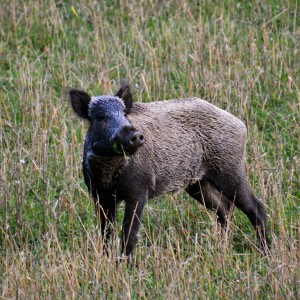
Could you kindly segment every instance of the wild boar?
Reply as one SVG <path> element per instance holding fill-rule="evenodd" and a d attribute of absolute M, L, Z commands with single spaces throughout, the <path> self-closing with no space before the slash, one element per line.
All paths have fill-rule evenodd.
<path fill-rule="evenodd" d="M 246 214 L 256 230 L 259 240 L 265 250 L 269 245 L 264 204 L 253 195 L 248 184 L 245 171 L 246 128 L 243 122 L 229 113 L 199 98 L 191 98 L 143 103 L 133 103 L 132 96 L 129 85 L 125 85 L 113 96 L 101 96 L 91 97 L 84 91 L 72 88 L 68 90 L 71 105 L 78 116 L 87 120 L 89 124 L 84 146 L 83 163 L 84 179 L 95 205 L 100 220 L 101 232 L 109 237 L 110 233 L 105 230 L 107 224 L 115 221 L 116 209 L 120 201 L 125 201 L 125 213 L 122 230 L 122 253 L 127 256 L 131 253 L 136 243 L 144 206 L 149 199 L 184 190 L 192 197 L 210 209 L 215 210 L 222 228 L 226 228 L 231 206 L 236 206 Z"/>

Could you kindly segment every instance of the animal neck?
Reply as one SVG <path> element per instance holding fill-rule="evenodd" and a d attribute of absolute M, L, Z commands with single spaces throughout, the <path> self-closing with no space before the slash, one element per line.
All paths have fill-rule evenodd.
<path fill-rule="evenodd" d="M 104 189 L 112 187 L 115 178 L 117 178 L 120 173 L 121 173 L 123 168 L 125 167 L 128 162 L 128 159 L 124 157 L 120 156 L 121 157 L 118 156 L 114 157 L 98 157 L 94 159 L 89 161 L 89 169 L 92 174 L 97 178 L 97 185 L 101 185 L 99 186 Z"/>

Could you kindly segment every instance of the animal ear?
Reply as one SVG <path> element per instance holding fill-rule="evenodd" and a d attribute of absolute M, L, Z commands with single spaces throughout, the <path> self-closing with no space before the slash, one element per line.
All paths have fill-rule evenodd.
<path fill-rule="evenodd" d="M 115 95 L 123 100 L 126 108 L 126 112 L 129 113 L 132 107 L 133 101 L 132 95 L 131 92 L 130 87 L 127 83 L 126 85 L 123 85 Z"/>
<path fill-rule="evenodd" d="M 91 98 L 87 93 L 79 89 L 71 88 L 67 89 L 66 88 L 66 93 L 70 99 L 71 105 L 76 114 L 80 116 L 82 118 L 88 118 L 88 109 Z"/>

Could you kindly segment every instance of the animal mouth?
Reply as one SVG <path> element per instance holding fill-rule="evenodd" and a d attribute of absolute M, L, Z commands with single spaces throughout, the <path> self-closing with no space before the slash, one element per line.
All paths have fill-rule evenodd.
<path fill-rule="evenodd" d="M 125 157 L 129 155 L 133 155 L 138 150 L 140 146 L 136 147 L 133 147 L 129 145 L 127 146 L 123 145 L 120 143 L 116 141 L 113 144 L 113 150 L 115 154 L 120 155 Z"/>
<path fill-rule="evenodd" d="M 88 150 L 86 155 L 89 160 L 96 160 L 94 161 L 100 160 L 106 157 L 119 157 L 123 156 L 125 158 L 134 154 L 135 154 L 140 147 L 127 147 L 116 141 L 112 144 L 112 148 L 110 150 L 102 151 L 100 152 L 102 153 L 98 153 L 92 150 Z"/>
<path fill-rule="evenodd" d="M 124 151 L 122 146 L 119 142 L 115 141 L 113 144 L 113 151 L 118 154 L 122 154 Z"/>

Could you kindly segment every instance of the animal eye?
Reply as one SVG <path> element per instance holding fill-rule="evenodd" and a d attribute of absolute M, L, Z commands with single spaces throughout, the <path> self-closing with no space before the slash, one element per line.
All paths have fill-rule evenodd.
<path fill-rule="evenodd" d="M 96 118 L 100 121 L 104 121 L 105 120 L 105 116 L 101 116 L 101 115 Z"/>
<path fill-rule="evenodd" d="M 125 111 L 124 113 L 124 116 L 127 117 L 128 117 L 128 115 Z"/>

